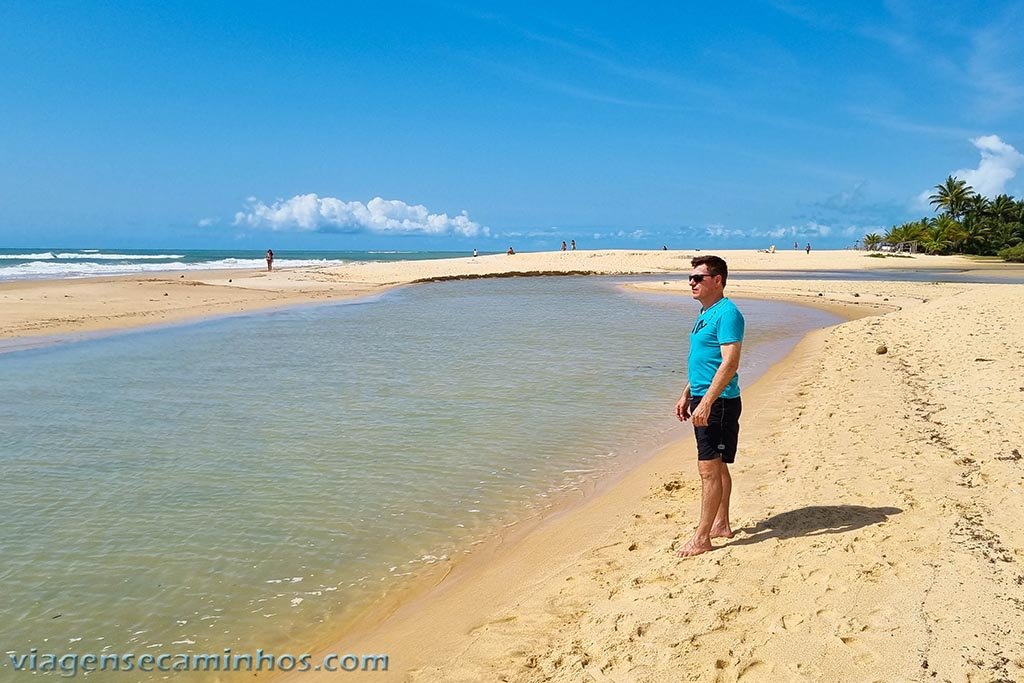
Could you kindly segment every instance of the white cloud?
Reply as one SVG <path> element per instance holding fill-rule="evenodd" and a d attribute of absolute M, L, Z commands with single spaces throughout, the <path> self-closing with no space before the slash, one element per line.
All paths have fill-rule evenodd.
<path fill-rule="evenodd" d="M 570 239 L 574 234 L 572 228 L 564 228 L 557 226 L 543 229 L 512 230 L 502 231 L 488 231 L 484 227 L 484 234 L 494 239 L 503 240 L 509 239 L 554 240 Z"/>
<path fill-rule="evenodd" d="M 749 235 L 746 231 L 739 229 L 730 229 L 720 224 L 712 224 L 705 228 L 706 236 L 731 238 L 732 237 L 744 237 Z"/>
<path fill-rule="evenodd" d="M 712 224 L 705 227 L 704 231 L 707 236 L 730 239 L 731 238 L 765 238 L 780 239 L 786 237 L 797 238 L 820 237 L 827 237 L 833 234 L 834 227 L 813 221 L 809 221 L 801 225 L 779 226 L 772 228 L 761 228 L 743 229 L 731 228 L 718 224 Z"/>
<path fill-rule="evenodd" d="M 962 169 L 955 171 L 953 175 L 967 182 L 977 193 L 990 198 L 1005 192 L 1006 185 L 1024 164 L 1024 156 L 1011 145 L 1002 141 L 997 135 L 987 135 L 970 140 L 981 151 L 981 161 L 976 169 Z"/>
<path fill-rule="evenodd" d="M 320 197 L 314 193 L 293 196 L 287 200 L 278 200 L 268 205 L 254 197 L 248 199 L 246 210 L 236 213 L 233 224 L 255 227 L 268 227 L 274 230 L 289 230 L 327 232 L 370 232 L 386 234 L 418 234 L 437 235 L 453 233 L 469 237 L 490 234 L 489 229 L 470 219 L 465 211 L 451 217 L 444 213 L 430 213 L 424 205 L 411 205 L 399 200 L 386 200 L 378 196 L 365 204 L 358 201 L 346 201 L 332 197 Z"/>
<path fill-rule="evenodd" d="M 214 225 L 216 222 L 216 220 L 211 218 L 202 218 L 196 223 L 200 227 L 208 227 Z"/>
<path fill-rule="evenodd" d="M 934 188 L 923 191 L 916 196 L 910 204 L 910 209 L 920 211 L 931 211 L 936 208 L 930 203 L 930 196 L 935 192 Z"/>
<path fill-rule="evenodd" d="M 632 239 L 637 240 L 646 238 L 650 233 L 640 229 L 636 229 L 628 232 L 621 229 L 616 231 L 610 231 L 605 233 L 595 232 L 591 235 L 594 240 L 607 239 Z"/>
<path fill-rule="evenodd" d="M 988 198 L 992 198 L 1005 192 L 1007 183 L 1015 177 L 1018 169 L 1024 166 L 1024 156 L 1010 144 L 1006 143 L 997 135 L 989 135 L 971 139 L 970 142 L 978 148 L 981 154 L 981 159 L 976 169 L 958 169 L 950 174 L 958 179 L 963 180 L 978 193 Z M 935 191 L 934 187 L 920 193 L 916 199 L 916 208 L 931 210 L 935 208 L 930 202 L 930 197 Z"/>

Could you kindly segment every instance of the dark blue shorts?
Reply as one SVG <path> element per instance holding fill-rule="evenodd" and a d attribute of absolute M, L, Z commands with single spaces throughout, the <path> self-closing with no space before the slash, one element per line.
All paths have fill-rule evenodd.
<path fill-rule="evenodd" d="M 712 460 L 720 458 L 725 463 L 733 463 L 737 452 L 739 429 L 739 420 L 742 409 L 740 396 L 735 398 L 719 398 L 712 405 L 707 427 L 694 427 L 698 454 L 698 460 Z M 692 396 L 690 402 L 691 415 L 703 397 Z"/>

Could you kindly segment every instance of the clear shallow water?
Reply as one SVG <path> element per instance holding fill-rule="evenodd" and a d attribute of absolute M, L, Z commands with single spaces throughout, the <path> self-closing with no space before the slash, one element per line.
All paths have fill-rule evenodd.
<path fill-rule="evenodd" d="M 647 443 L 689 433 L 670 414 L 684 381 L 686 339 L 698 305 L 687 298 L 622 292 L 607 278 L 532 278 L 463 281 L 406 288 L 369 303 L 312 307 L 128 334 L 0 356 L 0 587 L 0 621 L 5 649 L 91 652 L 160 651 L 211 652 L 291 645 L 300 650 L 318 624 L 337 620 L 426 563 L 444 560 L 503 523 L 543 510 L 559 491 L 587 488 L 596 479 L 631 465 Z M 743 301 L 749 329 L 740 376 L 745 382 L 780 357 L 806 330 L 839 321 L 827 313 L 780 303 Z"/>

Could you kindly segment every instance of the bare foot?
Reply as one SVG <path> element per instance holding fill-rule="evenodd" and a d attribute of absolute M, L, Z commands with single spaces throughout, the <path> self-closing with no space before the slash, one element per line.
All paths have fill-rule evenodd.
<path fill-rule="evenodd" d="M 713 549 L 709 539 L 705 539 L 701 540 L 694 537 L 683 546 L 676 554 L 679 557 L 690 557 L 705 553 Z"/>
<path fill-rule="evenodd" d="M 710 534 L 711 538 L 734 538 L 734 533 L 728 525 L 723 527 L 715 527 L 711 529 Z"/>

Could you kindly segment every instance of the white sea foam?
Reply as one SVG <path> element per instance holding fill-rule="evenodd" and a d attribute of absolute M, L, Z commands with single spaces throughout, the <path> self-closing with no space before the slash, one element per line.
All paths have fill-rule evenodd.
<path fill-rule="evenodd" d="M 152 272 L 179 272 L 230 269 L 265 269 L 266 265 L 264 259 L 245 259 L 227 258 L 211 261 L 185 263 L 178 261 L 162 263 L 100 263 L 89 261 L 45 261 L 39 260 L 7 267 L 0 267 L 0 280 L 31 279 L 52 279 L 77 278 Z M 312 260 L 297 260 L 278 259 L 274 262 L 280 267 L 310 267 L 339 265 L 346 262 L 337 260 L 318 259 Z"/>
<path fill-rule="evenodd" d="M 56 258 L 52 252 L 43 252 L 41 253 L 13 254 L 0 254 L 0 260 L 35 260 L 52 259 Z"/>
<path fill-rule="evenodd" d="M 82 252 L 63 252 L 55 254 L 57 259 L 87 259 L 110 260 L 157 260 L 178 259 L 185 257 L 181 254 L 147 254 L 141 255 L 137 254 L 105 253 L 101 253 L 83 250 Z"/>

